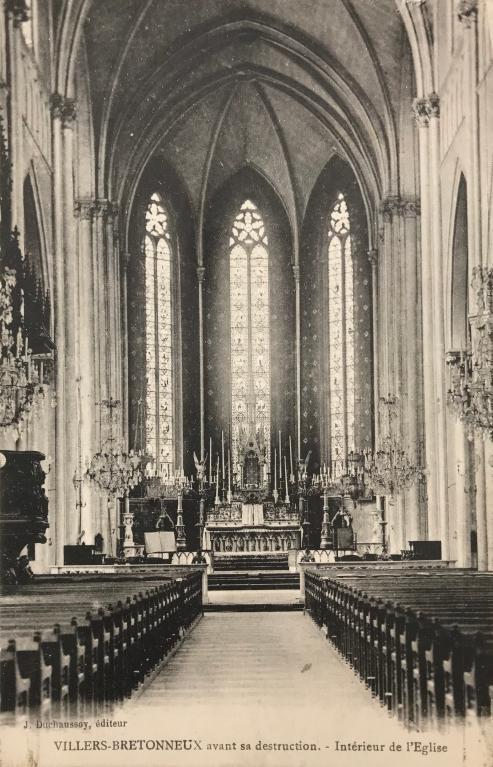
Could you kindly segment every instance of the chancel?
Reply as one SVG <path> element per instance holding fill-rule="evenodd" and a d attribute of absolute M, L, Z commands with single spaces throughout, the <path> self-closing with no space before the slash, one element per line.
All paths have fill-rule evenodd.
<path fill-rule="evenodd" d="M 483 0 L 38 0 L 0 0 L 0 468 L 1 608 L 0 717 L 66 721 L 108 714 L 110 706 L 156 705 L 169 722 L 168 686 L 182 715 L 192 698 L 211 706 L 253 700 L 270 710 L 288 697 L 308 728 L 310 706 L 326 721 L 352 721 L 352 710 L 365 710 L 369 742 L 391 709 L 397 734 L 441 723 L 483 736 L 491 717 L 493 668 L 493 4 Z M 356 737 L 343 724 L 336 743 Z"/>

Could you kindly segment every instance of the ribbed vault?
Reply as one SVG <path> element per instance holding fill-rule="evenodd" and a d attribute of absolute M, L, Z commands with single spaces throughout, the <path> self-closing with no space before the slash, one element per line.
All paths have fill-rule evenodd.
<path fill-rule="evenodd" d="M 404 25 L 395 0 L 368 3 L 364 0 L 251 0 L 168 1 L 164 4 L 155 0 L 69 0 L 58 18 L 58 90 L 73 96 L 72 64 L 80 45 L 87 50 L 97 162 L 97 194 L 119 202 L 123 210 L 130 210 L 140 175 L 154 153 L 162 154 L 182 175 L 200 221 L 208 196 L 243 165 L 257 166 L 280 191 L 294 229 L 299 228 L 314 181 L 334 152 L 344 157 L 356 171 L 367 203 L 398 191 L 399 175 L 397 128 L 404 70 L 399 63 L 411 55 Z M 386 45 L 381 44 L 381 28 L 386 27 Z"/>

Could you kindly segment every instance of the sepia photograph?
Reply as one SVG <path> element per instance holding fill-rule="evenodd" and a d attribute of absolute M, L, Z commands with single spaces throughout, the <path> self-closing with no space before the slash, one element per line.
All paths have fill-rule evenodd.
<path fill-rule="evenodd" d="M 0 767 L 493 767 L 493 0 L 0 0 Z"/>

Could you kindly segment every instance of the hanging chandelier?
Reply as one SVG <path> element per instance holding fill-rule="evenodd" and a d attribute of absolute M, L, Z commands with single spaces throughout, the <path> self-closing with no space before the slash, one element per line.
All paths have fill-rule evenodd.
<path fill-rule="evenodd" d="M 380 495 L 395 495 L 401 493 L 424 477 L 424 469 L 420 464 L 413 461 L 402 447 L 391 422 L 397 418 L 397 408 L 398 400 L 389 394 L 387 398 L 381 398 L 381 411 L 385 410 L 387 418 L 387 435 L 380 440 L 379 450 L 364 450 L 364 469 L 365 481 L 374 493 Z"/>
<path fill-rule="evenodd" d="M 10 436 L 16 439 L 20 436 L 31 417 L 34 406 L 46 395 L 44 383 L 47 363 L 52 361 L 52 355 L 33 355 L 24 321 L 24 294 L 19 277 L 23 271 L 23 261 L 18 244 L 19 232 L 15 228 L 0 256 L 0 434 L 6 437 Z"/>
<path fill-rule="evenodd" d="M 459 419 L 468 427 L 471 434 L 476 430 L 482 433 L 485 438 L 493 439 L 493 267 L 475 267 L 472 272 L 473 276 L 471 285 L 476 295 L 477 314 L 469 317 L 471 332 L 471 342 L 465 350 L 447 352 L 446 358 L 449 374 L 448 403 Z"/>
<path fill-rule="evenodd" d="M 101 407 L 105 408 L 108 414 L 107 437 L 99 451 L 93 456 L 86 470 L 84 479 L 110 498 L 123 497 L 142 480 L 142 465 L 141 456 L 132 449 L 128 454 L 123 448 L 123 443 L 118 434 L 119 430 L 116 422 L 117 412 L 120 407 L 120 401 L 111 398 L 101 402 Z"/>

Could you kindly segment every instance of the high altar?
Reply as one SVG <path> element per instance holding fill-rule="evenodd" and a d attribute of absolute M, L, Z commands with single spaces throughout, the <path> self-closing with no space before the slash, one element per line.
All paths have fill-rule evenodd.
<path fill-rule="evenodd" d="M 206 524 L 204 534 L 204 549 L 212 549 L 215 553 L 246 554 L 253 553 L 257 554 L 283 552 L 293 549 L 299 549 L 301 544 L 300 514 L 292 504 L 276 504 L 271 500 L 262 500 L 258 498 L 249 498 L 247 493 L 243 493 L 244 500 L 234 500 L 229 503 L 214 506 L 207 511 Z"/>
<path fill-rule="evenodd" d="M 215 485 L 216 491 L 214 502 L 206 511 L 203 547 L 214 552 L 245 557 L 250 554 L 261 555 L 270 555 L 300 548 L 302 540 L 301 519 L 296 502 L 290 501 L 286 457 L 282 466 L 281 437 L 279 433 L 279 453 L 275 449 L 272 457 L 265 410 L 258 401 L 252 376 L 250 377 L 245 410 L 241 402 L 233 412 L 231 454 L 228 448 L 227 463 L 225 459 L 224 435 L 222 439 L 222 484 L 218 457 Z M 291 479 L 294 484 L 292 453 L 290 441 L 290 457 Z M 209 468 L 209 477 L 213 476 L 211 461 Z M 285 490 L 284 499 L 281 487 Z"/>

